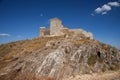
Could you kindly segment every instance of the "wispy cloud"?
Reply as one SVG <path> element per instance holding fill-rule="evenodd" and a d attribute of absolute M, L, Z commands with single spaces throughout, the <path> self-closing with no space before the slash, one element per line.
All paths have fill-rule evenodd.
<path fill-rule="evenodd" d="M 3 37 L 10 37 L 12 35 L 5 33 L 0 33 L 0 36 Z"/>
<path fill-rule="evenodd" d="M 92 12 L 91 15 L 91 16 L 95 16 Z"/>
<path fill-rule="evenodd" d="M 108 5 L 116 7 L 119 7 L 120 5 L 120 3 L 118 2 L 108 2 Z"/>
<path fill-rule="evenodd" d="M 43 15 L 41 12 L 40 16 L 42 17 Z"/>
<path fill-rule="evenodd" d="M 94 10 L 95 14 L 102 14 L 103 15 L 108 13 L 108 11 L 112 10 L 112 7 L 120 7 L 120 3 L 118 2 L 107 2 L 109 3 L 102 5 L 104 6 L 99 7 Z M 92 12 L 92 14 L 93 14 L 93 13 Z"/>

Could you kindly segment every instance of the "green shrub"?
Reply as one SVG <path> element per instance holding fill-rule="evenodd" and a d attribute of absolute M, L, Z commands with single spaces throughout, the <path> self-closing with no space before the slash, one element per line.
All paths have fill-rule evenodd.
<path fill-rule="evenodd" d="M 91 54 L 89 58 L 88 59 L 88 63 L 87 61 L 88 65 L 92 66 L 96 63 L 97 57 L 96 55 Z"/>

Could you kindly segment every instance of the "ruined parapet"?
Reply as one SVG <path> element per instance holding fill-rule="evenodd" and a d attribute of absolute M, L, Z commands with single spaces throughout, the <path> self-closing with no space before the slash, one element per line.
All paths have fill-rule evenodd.
<path fill-rule="evenodd" d="M 69 32 L 69 28 L 62 28 L 61 31 L 64 35 L 69 35 L 70 31 Z"/>
<path fill-rule="evenodd" d="M 80 34 L 85 30 L 79 29 L 70 29 L 71 32 L 74 32 L 74 34 Z"/>
<path fill-rule="evenodd" d="M 55 36 L 60 35 L 63 33 L 59 30 L 61 30 L 62 27 L 63 29 L 62 21 L 57 18 L 54 18 L 50 20 L 50 35 L 57 35 Z"/>
<path fill-rule="evenodd" d="M 40 27 L 40 36 L 43 36 L 41 37 L 45 36 L 50 35 L 50 30 L 45 28 L 46 27 Z"/>
<path fill-rule="evenodd" d="M 80 38 L 85 37 L 91 39 L 93 39 L 93 34 L 90 32 L 88 32 L 82 29 L 70 29 L 71 32 L 74 32 L 74 34 L 71 34 L 75 37 L 82 37 Z"/>
<path fill-rule="evenodd" d="M 93 34 L 90 32 L 88 32 L 87 35 L 90 39 L 93 39 Z"/>
<path fill-rule="evenodd" d="M 40 37 L 43 36 L 45 36 L 45 29 L 47 28 L 43 27 L 40 27 Z"/>
<path fill-rule="evenodd" d="M 85 34 L 83 35 L 87 38 L 93 39 L 93 34 L 90 32 L 83 31 L 82 34 Z"/>

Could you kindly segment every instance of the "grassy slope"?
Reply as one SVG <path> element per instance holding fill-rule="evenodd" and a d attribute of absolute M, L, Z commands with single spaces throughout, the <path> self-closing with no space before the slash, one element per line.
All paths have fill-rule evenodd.
<path fill-rule="evenodd" d="M 35 51 L 45 46 L 46 42 L 50 41 L 51 40 L 57 40 L 58 38 L 58 40 L 62 38 L 63 37 L 45 37 L 47 38 L 42 37 L 40 38 L 35 38 L 31 40 L 25 40 L 13 42 L 5 44 L 1 44 L 0 47 L 0 69 L 5 66 L 9 63 L 17 56 L 23 55 L 27 53 L 29 53 L 33 51 Z"/>

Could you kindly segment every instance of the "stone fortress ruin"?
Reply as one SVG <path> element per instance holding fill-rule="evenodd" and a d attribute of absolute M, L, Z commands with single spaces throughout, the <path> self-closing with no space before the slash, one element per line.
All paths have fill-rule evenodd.
<path fill-rule="evenodd" d="M 40 37 L 44 37 L 57 36 L 68 36 L 66 37 L 73 36 L 78 36 L 85 37 L 91 39 L 93 39 L 93 34 L 90 32 L 88 32 L 82 29 L 71 29 L 64 27 L 61 20 L 57 18 L 52 18 L 54 19 L 50 19 L 50 27 L 49 28 L 41 27 L 40 28 Z"/>

